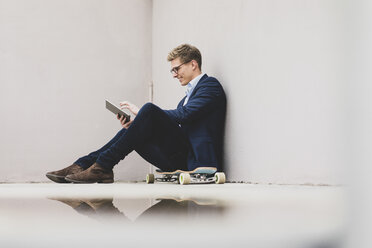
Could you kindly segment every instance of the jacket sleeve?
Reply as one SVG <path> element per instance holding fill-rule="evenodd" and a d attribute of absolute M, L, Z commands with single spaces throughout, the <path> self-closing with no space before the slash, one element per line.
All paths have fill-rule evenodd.
<path fill-rule="evenodd" d="M 165 110 L 169 117 L 177 123 L 182 124 L 186 124 L 190 122 L 194 121 L 204 116 L 208 112 L 222 104 L 225 98 L 221 85 L 217 82 L 207 82 L 202 84 L 193 95 L 185 106 L 179 105 L 177 109 L 171 110 Z"/>

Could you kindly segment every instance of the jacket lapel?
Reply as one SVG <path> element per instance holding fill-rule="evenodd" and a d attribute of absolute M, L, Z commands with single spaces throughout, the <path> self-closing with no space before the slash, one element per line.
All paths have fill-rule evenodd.
<path fill-rule="evenodd" d="M 201 85 L 208 77 L 208 76 L 206 73 L 199 81 L 191 94 L 189 98 L 189 100 L 193 97 L 198 89 Z M 184 97 L 183 102 L 185 99 Z"/>
<path fill-rule="evenodd" d="M 177 107 L 177 108 L 182 107 L 186 98 L 186 95 L 179 103 Z"/>

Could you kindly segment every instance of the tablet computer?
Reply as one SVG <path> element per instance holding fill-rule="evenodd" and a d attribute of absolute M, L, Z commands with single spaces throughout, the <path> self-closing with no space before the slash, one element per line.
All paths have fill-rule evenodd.
<path fill-rule="evenodd" d="M 107 100 L 105 100 L 106 104 L 106 108 L 116 115 L 120 114 L 119 115 L 121 119 L 121 116 L 124 116 L 126 118 L 125 123 L 129 121 L 130 121 L 130 115 L 127 114 L 119 108 Z"/>

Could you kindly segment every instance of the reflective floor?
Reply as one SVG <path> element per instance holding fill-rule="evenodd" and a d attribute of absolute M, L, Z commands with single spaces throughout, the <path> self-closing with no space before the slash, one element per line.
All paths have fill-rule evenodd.
<path fill-rule="evenodd" d="M 198 247 L 202 246 L 225 247 L 283 247 L 288 248 L 295 247 L 314 248 L 341 247 L 345 235 L 346 209 L 345 193 L 343 187 L 289 186 L 241 184 L 209 185 L 182 185 L 163 183 L 148 185 L 143 183 L 131 184 L 127 183 L 80 185 L 46 183 L 42 184 L 0 184 L 0 247 L 154 247 Z"/>

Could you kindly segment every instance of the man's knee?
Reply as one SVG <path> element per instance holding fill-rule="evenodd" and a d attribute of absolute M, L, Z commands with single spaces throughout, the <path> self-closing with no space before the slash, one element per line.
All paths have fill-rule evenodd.
<path fill-rule="evenodd" d="M 140 110 L 139 113 L 141 112 L 144 113 L 149 113 L 159 110 L 160 108 L 154 104 L 150 102 L 149 102 L 145 104 L 144 104 Z"/>

